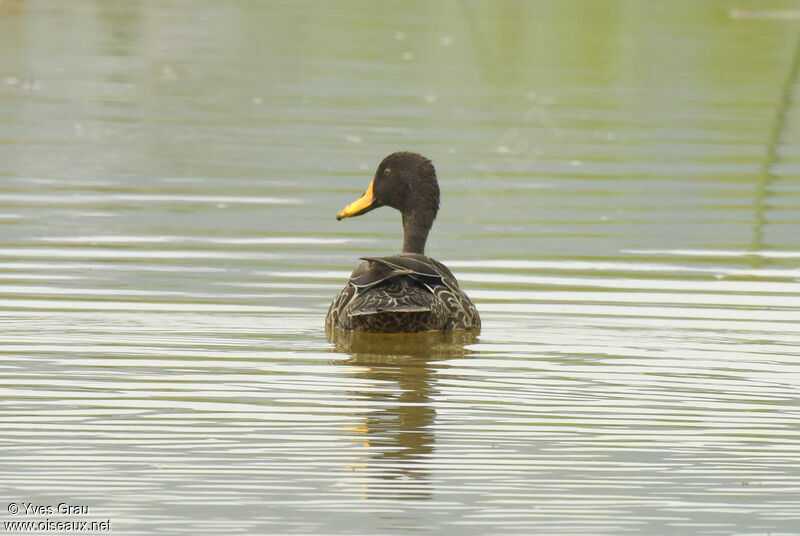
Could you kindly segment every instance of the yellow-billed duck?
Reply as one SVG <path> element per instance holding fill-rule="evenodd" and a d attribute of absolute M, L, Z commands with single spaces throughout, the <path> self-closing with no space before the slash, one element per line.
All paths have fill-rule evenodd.
<path fill-rule="evenodd" d="M 326 318 L 326 329 L 385 333 L 462 330 L 480 330 L 480 317 L 473 303 L 461 289 L 451 271 L 441 263 L 423 254 L 428 234 L 439 209 L 440 193 L 434 167 L 430 160 L 418 154 L 409 152 L 397 152 L 386 157 L 380 164 L 365 193 L 359 199 L 348 205 L 337 216 L 337 220 L 362 215 L 380 206 L 389 206 L 401 211 L 404 234 L 403 250 L 399 254 L 381 257 L 362 257 L 364 261 L 353 271 L 347 284 L 330 305 Z"/>

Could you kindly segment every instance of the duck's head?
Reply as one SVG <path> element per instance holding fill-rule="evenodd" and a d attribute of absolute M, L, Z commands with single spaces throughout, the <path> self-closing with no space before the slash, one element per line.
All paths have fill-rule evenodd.
<path fill-rule="evenodd" d="M 403 217 L 404 235 L 405 239 L 403 251 L 422 254 L 429 229 L 432 225 L 439 208 L 440 193 L 434 167 L 430 160 L 416 153 L 408 152 L 396 152 L 383 159 L 366 191 L 359 199 L 348 205 L 338 213 L 337 220 L 361 215 L 381 206 L 390 206 L 400 211 Z"/>
<path fill-rule="evenodd" d="M 396 152 L 383 159 L 365 193 L 359 199 L 348 205 L 338 213 L 337 220 L 361 215 L 381 206 L 390 206 L 404 213 L 415 209 L 432 213 L 431 223 L 438 211 L 440 194 L 434 167 L 430 160 L 416 153 L 408 152 Z"/>

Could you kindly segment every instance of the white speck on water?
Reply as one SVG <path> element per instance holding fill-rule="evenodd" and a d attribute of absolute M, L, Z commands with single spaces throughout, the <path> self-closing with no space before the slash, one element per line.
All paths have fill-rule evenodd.
<path fill-rule="evenodd" d="M 367 164 L 363 163 L 358 166 L 360 171 L 365 171 L 369 169 Z"/>
<path fill-rule="evenodd" d="M 39 81 L 35 79 L 29 78 L 23 83 L 21 87 L 26 91 L 37 91 L 41 89 L 42 85 Z"/>
<path fill-rule="evenodd" d="M 414 54 L 411 52 L 407 51 L 402 54 L 402 59 L 406 61 L 409 61 L 413 59 L 414 58 Z"/>
<path fill-rule="evenodd" d="M 506 146 L 500 146 L 496 147 L 496 152 L 502 154 L 506 154 L 510 152 L 510 148 Z"/>
<path fill-rule="evenodd" d="M 432 103 L 436 101 L 438 96 L 430 94 L 425 96 L 424 97 L 425 102 L 430 103 Z"/>
<path fill-rule="evenodd" d="M 359 136 L 353 135 L 348 135 L 345 137 L 346 141 L 353 143 L 361 143 L 363 142 L 363 138 Z"/>
<path fill-rule="evenodd" d="M 400 40 L 401 40 L 405 39 L 406 35 L 406 33 L 402 31 L 396 31 L 394 34 L 395 39 Z"/>
<path fill-rule="evenodd" d="M 579 160 L 571 160 L 569 163 L 570 166 L 579 166 L 583 165 L 583 162 Z"/>
<path fill-rule="evenodd" d="M 252 103 L 258 105 L 260 105 L 264 103 L 264 99 L 260 97 L 253 97 L 252 99 Z"/>
<path fill-rule="evenodd" d="M 13 76 L 9 76 L 4 79 L 4 82 L 8 85 L 15 85 L 19 84 L 19 79 Z"/>
<path fill-rule="evenodd" d="M 440 39 L 440 44 L 443 46 L 450 46 L 454 43 L 452 37 L 448 36 L 442 36 Z"/>

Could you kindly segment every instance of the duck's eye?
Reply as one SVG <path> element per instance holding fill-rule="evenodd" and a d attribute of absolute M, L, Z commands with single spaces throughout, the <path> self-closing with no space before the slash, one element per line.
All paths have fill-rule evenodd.
<path fill-rule="evenodd" d="M 387 177 L 391 176 L 392 172 L 390 168 L 386 168 L 384 171 L 384 175 Z"/>

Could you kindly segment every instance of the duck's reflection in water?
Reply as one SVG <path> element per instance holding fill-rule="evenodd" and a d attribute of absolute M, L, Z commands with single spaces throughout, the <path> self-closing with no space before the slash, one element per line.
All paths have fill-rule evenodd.
<path fill-rule="evenodd" d="M 422 499 L 429 498 L 427 465 L 435 444 L 434 428 L 436 413 L 433 403 L 438 393 L 436 382 L 437 375 L 448 366 L 447 360 L 469 356 L 467 345 L 477 342 L 477 334 L 470 332 L 400 334 L 373 334 L 335 331 L 328 334 L 329 341 L 333 343 L 336 352 L 351 354 L 348 358 L 335 360 L 334 363 L 352 367 L 350 371 L 364 387 L 352 392 L 354 398 L 368 403 L 374 409 L 362 417 L 364 423 L 353 429 L 361 438 L 369 453 L 367 460 L 359 469 L 366 470 L 369 477 L 365 489 L 367 497 Z"/>

